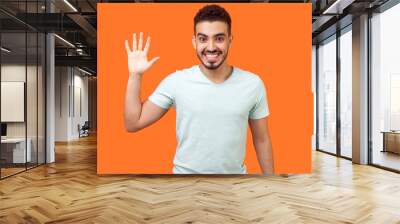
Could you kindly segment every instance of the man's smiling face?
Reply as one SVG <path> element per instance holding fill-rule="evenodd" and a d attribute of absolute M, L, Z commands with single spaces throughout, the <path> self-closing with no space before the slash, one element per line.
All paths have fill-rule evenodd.
<path fill-rule="evenodd" d="M 217 21 L 203 21 L 196 24 L 195 34 L 192 41 L 198 57 L 203 65 L 208 69 L 213 70 L 217 69 L 224 63 L 226 58 L 227 58 L 232 38 L 228 31 L 228 26 L 225 22 Z"/>

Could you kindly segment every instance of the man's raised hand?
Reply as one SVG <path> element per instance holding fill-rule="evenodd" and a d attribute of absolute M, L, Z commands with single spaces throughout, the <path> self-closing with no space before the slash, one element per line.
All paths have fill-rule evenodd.
<path fill-rule="evenodd" d="M 150 44 L 150 37 L 147 37 L 147 39 L 144 48 L 143 47 L 143 34 L 141 31 L 138 44 L 136 38 L 136 33 L 133 34 L 133 38 L 132 49 L 130 48 L 128 40 L 125 40 L 125 47 L 127 52 L 128 58 L 128 66 L 129 74 L 132 75 L 141 75 L 149 69 L 159 58 L 160 57 L 156 57 L 149 61 L 148 62 L 147 55 L 149 50 Z"/>

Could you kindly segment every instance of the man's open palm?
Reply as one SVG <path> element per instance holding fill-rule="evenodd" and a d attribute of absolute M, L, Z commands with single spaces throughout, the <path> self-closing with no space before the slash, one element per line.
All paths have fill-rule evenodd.
<path fill-rule="evenodd" d="M 136 74 L 140 75 L 147 71 L 159 58 L 160 57 L 156 57 L 149 61 L 148 62 L 147 55 L 149 50 L 150 44 L 150 37 L 147 37 L 146 43 L 143 50 L 143 34 L 141 31 L 138 44 L 136 38 L 136 33 L 133 34 L 133 37 L 132 50 L 129 46 L 129 44 L 127 40 L 125 40 L 125 47 L 127 52 L 128 58 L 128 64 L 129 74 Z"/>

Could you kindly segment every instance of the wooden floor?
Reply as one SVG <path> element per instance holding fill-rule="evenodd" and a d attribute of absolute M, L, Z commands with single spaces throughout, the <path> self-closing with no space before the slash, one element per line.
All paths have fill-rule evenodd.
<path fill-rule="evenodd" d="M 373 163 L 379 165 L 391 168 L 396 170 L 400 170 L 400 154 L 393 153 L 389 152 L 382 152 L 378 150 L 375 150 L 373 156 Z"/>
<path fill-rule="evenodd" d="M 0 168 L 1 170 L 1 176 L 2 178 L 5 177 L 15 174 L 19 172 L 25 171 L 26 170 L 25 166 L 24 168 Z"/>
<path fill-rule="evenodd" d="M 36 167 L 37 166 L 36 162 L 35 164 L 31 163 L 31 164 L 28 163 L 26 168 L 24 164 L 19 164 L 18 167 L 14 167 L 8 168 L 10 167 L 4 168 L 0 168 L 1 170 L 0 169 L 1 174 L 1 178 L 5 178 L 12 175 L 22 172 L 26 171 L 27 169 L 31 169 Z"/>
<path fill-rule="evenodd" d="M 314 156 L 314 173 L 309 175 L 291 175 L 287 177 L 234 176 L 222 177 L 203 177 L 199 176 L 185 177 L 175 177 L 171 175 L 145 176 L 131 176 L 127 175 L 99 177 L 96 173 L 96 139 L 92 137 L 67 144 L 58 144 L 56 148 L 56 163 L 39 167 L 0 181 L 0 223 L 173 223 L 374 223 L 400 223 L 400 175 L 369 166 L 352 165 L 350 161 L 317 152 Z"/>

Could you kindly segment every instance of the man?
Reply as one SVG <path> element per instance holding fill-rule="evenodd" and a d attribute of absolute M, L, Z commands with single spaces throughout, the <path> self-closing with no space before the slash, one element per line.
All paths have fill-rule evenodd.
<path fill-rule="evenodd" d="M 258 160 L 263 174 L 273 174 L 272 148 L 269 135 L 267 117 L 269 113 L 265 90 L 262 80 L 256 75 L 228 64 L 226 60 L 232 40 L 230 15 L 225 9 L 217 5 L 208 5 L 199 10 L 194 19 L 194 34 L 192 42 L 201 64 L 174 73 L 166 77 L 159 85 L 147 101 L 141 104 L 140 93 L 142 75 L 160 58 L 156 57 L 148 62 L 147 58 L 150 42 L 149 36 L 143 49 L 143 34 L 141 33 L 137 44 L 136 34 L 133 35 L 132 50 L 126 40 L 125 45 L 128 55 L 129 80 L 127 86 L 125 104 L 125 127 L 130 132 L 135 132 L 148 126 L 160 119 L 172 105 L 176 110 L 176 126 L 178 143 L 174 163 L 173 174 L 246 174 L 247 170 L 244 164 L 247 128 L 249 123 Z"/>

